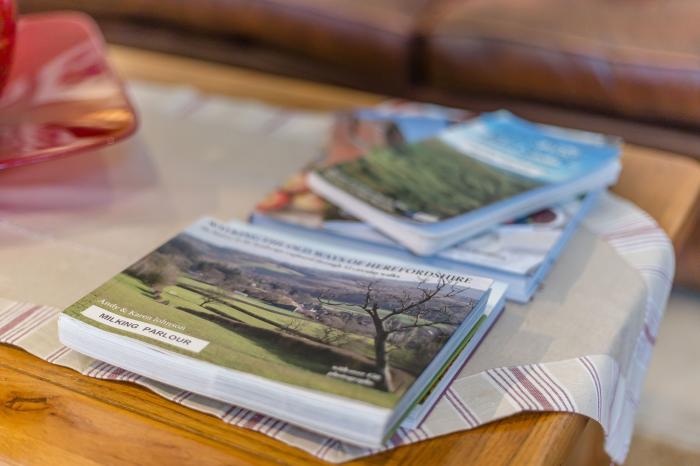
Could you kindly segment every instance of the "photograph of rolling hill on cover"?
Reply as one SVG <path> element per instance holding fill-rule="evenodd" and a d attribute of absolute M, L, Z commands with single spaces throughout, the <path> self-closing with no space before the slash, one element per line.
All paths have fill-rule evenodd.
<path fill-rule="evenodd" d="M 477 303 L 484 291 L 452 285 L 446 282 L 408 282 L 320 270 L 212 244 L 184 232 L 169 241 L 70 307 L 66 313 L 92 325 L 218 365 L 285 383 L 356 399 L 380 406 L 392 407 L 421 373 Z M 208 341 L 208 345 L 198 354 L 88 320 L 81 311 L 106 300 L 155 319 L 163 319 L 179 325 L 178 332 Z"/>
<path fill-rule="evenodd" d="M 383 147 L 394 147 L 424 139 L 435 134 L 440 130 L 466 120 L 469 115 L 467 112 L 442 108 L 438 111 L 434 106 L 396 101 L 378 111 L 369 110 L 336 114 L 329 139 L 322 156 L 291 176 L 280 186 L 269 194 L 256 205 L 256 211 L 283 221 L 309 226 L 320 227 L 327 221 L 358 221 L 357 219 L 313 192 L 308 185 L 306 177 L 310 171 L 352 161 L 363 157 L 374 148 Z"/>
<path fill-rule="evenodd" d="M 432 138 L 420 142 L 393 147 L 375 148 L 360 159 L 324 168 L 317 171 L 324 179 L 361 200 L 387 213 L 420 222 L 436 222 L 454 217 L 541 186 L 538 182 L 476 160 L 437 138 Z"/>

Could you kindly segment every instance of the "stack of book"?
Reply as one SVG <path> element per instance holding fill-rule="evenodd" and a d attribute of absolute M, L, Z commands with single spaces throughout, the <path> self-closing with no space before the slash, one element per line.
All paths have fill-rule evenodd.
<path fill-rule="evenodd" d="M 158 381 L 259 412 L 338 439 L 363 446 L 379 447 L 400 426 L 415 426 L 421 422 L 500 315 L 506 300 L 528 301 L 600 191 L 616 181 L 620 169 L 618 141 L 601 135 L 533 124 L 502 111 L 479 116 L 432 105 L 392 102 L 337 116 L 325 154 L 258 204 L 248 224 L 203 218 L 65 310 L 59 320 L 59 335 L 66 345 L 82 353 Z"/>
<path fill-rule="evenodd" d="M 470 118 L 465 112 L 437 106 L 391 102 L 378 107 L 337 116 L 326 153 L 258 204 L 250 218 L 251 223 L 325 242 L 404 260 L 414 260 L 444 269 L 490 277 L 508 284 L 507 298 L 520 302 L 528 302 L 602 189 L 615 183 L 620 170 L 618 140 L 603 135 L 529 123 L 503 111 Z"/>

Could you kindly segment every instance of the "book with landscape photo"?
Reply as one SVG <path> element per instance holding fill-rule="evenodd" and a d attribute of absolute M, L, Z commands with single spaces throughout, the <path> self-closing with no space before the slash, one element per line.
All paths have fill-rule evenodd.
<path fill-rule="evenodd" d="M 306 182 L 311 190 L 346 212 L 362 220 L 417 254 L 429 255 L 501 223 L 571 199 L 581 194 L 602 189 L 614 183 L 619 173 L 619 142 L 602 135 L 530 123 L 504 111 L 482 115 L 440 131 L 437 135 L 416 142 L 370 148 L 362 157 L 316 168 L 308 173 Z"/>
<path fill-rule="evenodd" d="M 152 379 L 265 414 L 348 442 L 368 446 L 379 446 L 417 405 L 423 413 L 436 398 L 435 389 L 455 372 L 503 308 L 504 286 L 484 278 L 408 263 L 338 247 L 328 247 L 256 226 L 202 219 L 66 309 L 58 320 L 61 342 L 79 352 Z"/>

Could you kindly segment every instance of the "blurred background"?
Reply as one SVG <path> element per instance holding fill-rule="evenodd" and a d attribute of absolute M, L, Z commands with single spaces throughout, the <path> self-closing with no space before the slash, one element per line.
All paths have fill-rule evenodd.
<path fill-rule="evenodd" d="M 700 2 L 689 0 L 643 1 L 587 0 L 237 0 L 17 0 L 21 14 L 58 10 L 82 10 L 96 19 L 110 43 L 170 53 L 410 99 L 423 100 L 474 110 L 506 108 L 532 120 L 619 135 L 629 142 L 700 158 Z M 658 340 L 638 415 L 638 427 L 627 464 L 700 464 L 700 365 L 700 339 L 696 338 L 700 323 L 700 212 L 680 226 L 682 241 L 678 241 L 675 286 Z M 654 186 L 648 186 L 649 196 L 654 196 Z"/>

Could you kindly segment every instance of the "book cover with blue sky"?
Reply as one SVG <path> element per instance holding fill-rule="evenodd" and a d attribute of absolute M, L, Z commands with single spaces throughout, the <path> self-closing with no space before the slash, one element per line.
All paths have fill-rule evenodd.
<path fill-rule="evenodd" d="M 616 140 L 598 134 L 569 130 L 531 123 L 521 119 L 506 111 L 500 111 L 483 115 L 472 122 L 454 127 L 443 131 L 438 138 L 464 154 L 488 164 L 543 183 L 561 183 L 585 175 L 617 157 L 619 153 L 619 145 Z"/>

